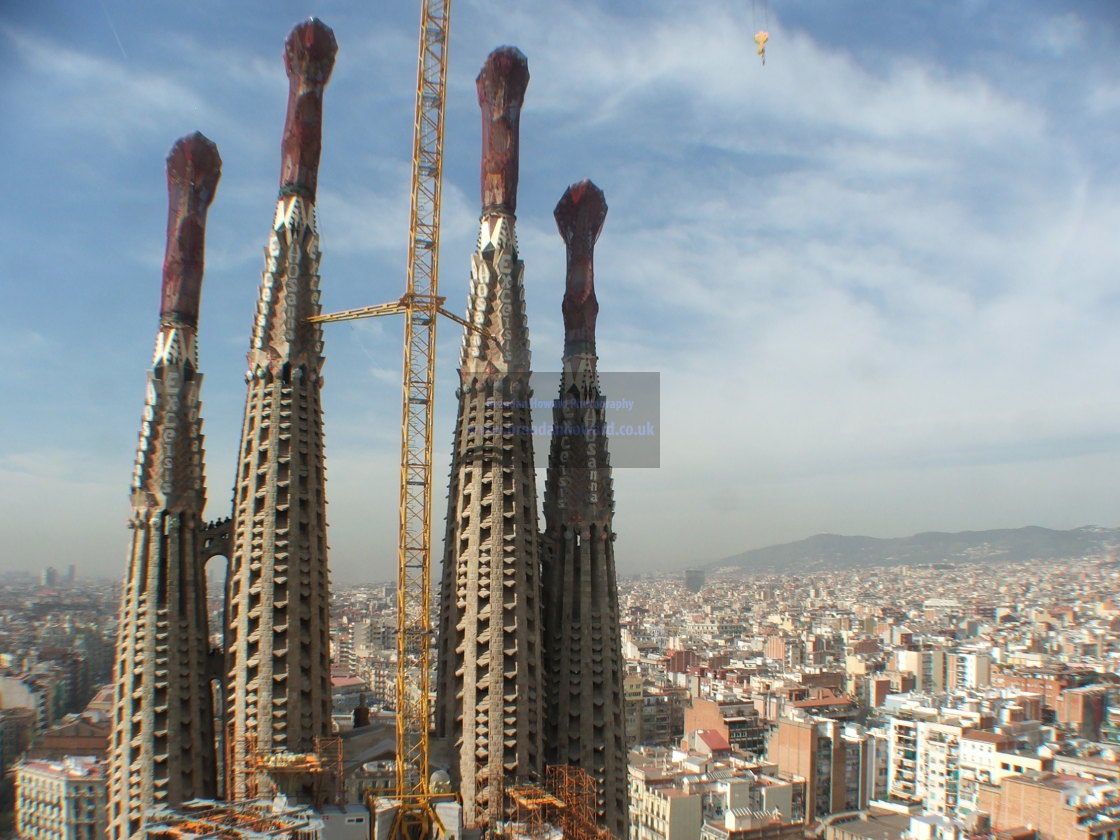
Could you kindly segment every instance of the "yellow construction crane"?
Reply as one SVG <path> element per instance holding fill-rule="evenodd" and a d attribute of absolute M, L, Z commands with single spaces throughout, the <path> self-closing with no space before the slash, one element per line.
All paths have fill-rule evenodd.
<path fill-rule="evenodd" d="M 324 323 L 393 314 L 405 315 L 398 561 L 397 751 L 396 756 L 398 809 L 391 838 L 428 838 L 439 821 L 435 814 L 429 763 L 430 677 L 431 480 L 434 382 L 437 320 L 441 314 L 466 327 L 472 326 L 443 308 L 444 299 L 438 295 L 438 262 L 450 0 L 422 0 L 414 128 L 407 289 L 399 301 L 318 316 L 311 320 Z"/>

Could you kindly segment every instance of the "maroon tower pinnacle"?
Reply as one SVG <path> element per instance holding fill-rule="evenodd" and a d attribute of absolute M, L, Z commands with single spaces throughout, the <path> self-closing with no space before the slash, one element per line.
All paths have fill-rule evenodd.
<path fill-rule="evenodd" d="M 515 230 L 519 115 L 528 77 L 526 58 L 515 48 L 503 47 L 490 54 L 477 80 L 482 113 L 482 211 L 477 251 L 473 254 L 468 319 L 486 332 L 466 331 L 463 339 L 440 602 L 436 722 L 437 734 L 448 739 L 454 750 L 453 774 L 460 781 L 465 826 L 478 829 L 505 818 L 503 786 L 508 779 L 533 776 L 541 771 L 542 692 L 539 581 L 539 537 L 529 389 L 530 353 L 524 303 L 523 264 L 518 257 Z"/>
<path fill-rule="evenodd" d="M 606 217 L 607 209 L 603 193 L 588 179 L 568 187 L 553 213 L 560 233 L 566 244 L 567 256 L 566 286 L 562 306 L 565 334 L 565 356 L 584 350 L 593 354 L 595 347 L 595 327 L 599 306 L 595 295 L 593 259 L 594 249 Z"/>
<path fill-rule="evenodd" d="M 167 160 L 167 180 L 169 196 L 169 208 L 165 256 L 163 267 L 161 318 L 177 320 L 192 327 L 197 326 L 202 281 L 206 216 L 220 177 L 221 162 L 216 145 L 197 132 L 179 140 L 173 147 Z"/>
<path fill-rule="evenodd" d="M 293 29 L 285 45 L 285 65 L 289 79 L 289 96 L 282 143 L 281 188 L 302 190 L 310 200 L 315 201 L 321 149 L 323 92 L 332 72 L 337 46 L 333 31 L 317 19 L 312 18 Z"/>
<path fill-rule="evenodd" d="M 291 84 L 283 136 L 281 186 L 269 242 L 247 362 L 247 395 L 235 482 L 227 615 L 227 709 L 230 734 L 227 796 L 239 798 L 269 782 L 262 776 L 250 779 L 251 749 L 259 755 L 277 752 L 307 753 L 316 750 L 320 738 L 332 735 L 325 469 L 321 397 L 323 357 L 322 329 L 308 320 L 319 313 L 319 248 L 315 202 L 320 151 L 323 89 L 331 73 L 336 46 L 332 30 L 313 18 L 295 27 L 286 43 L 285 64 Z"/>
<path fill-rule="evenodd" d="M 596 779 L 599 822 L 617 837 L 628 837 L 627 772 L 620 626 L 614 556 L 613 493 L 604 404 L 597 374 L 595 325 L 598 308 L 594 287 L 593 250 L 608 211 L 602 191 L 586 180 L 569 187 L 555 209 L 555 218 L 567 248 L 566 288 L 562 306 L 565 326 L 565 344 L 559 396 L 554 409 L 554 428 L 545 487 L 542 574 L 543 630 L 546 701 L 545 751 L 548 764 L 579 766 Z"/>
<path fill-rule="evenodd" d="M 476 80 L 479 104 L 482 110 L 482 132 L 481 189 L 484 212 L 490 208 L 501 209 L 511 214 L 516 213 L 516 206 L 519 168 L 519 118 L 529 77 L 526 57 L 515 47 L 505 46 L 494 50 L 488 57 Z"/>
<path fill-rule="evenodd" d="M 124 584 L 114 666 L 114 709 L 109 761 L 108 835 L 113 840 L 143 837 L 145 814 L 156 805 L 175 806 L 190 799 L 214 797 L 216 788 L 213 711 L 208 669 L 208 631 L 201 514 L 205 505 L 200 390 L 196 336 L 202 279 L 206 215 L 220 176 L 221 160 L 214 144 L 197 132 L 176 142 L 166 162 L 169 205 L 166 254 L 163 269 L 160 320 L 132 481 L 129 566 Z"/>

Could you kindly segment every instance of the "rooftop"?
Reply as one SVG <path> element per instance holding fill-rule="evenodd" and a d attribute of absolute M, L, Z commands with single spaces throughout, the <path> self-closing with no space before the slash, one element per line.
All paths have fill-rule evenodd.
<path fill-rule="evenodd" d="M 988 743 L 999 745 L 1006 744 L 1014 741 L 1014 739 L 1004 734 L 981 730 L 968 729 L 961 734 L 962 739 Z"/>
<path fill-rule="evenodd" d="M 106 777 L 106 763 L 93 756 L 71 756 L 63 760 L 57 760 L 25 759 L 19 766 L 23 769 L 46 775 L 77 779 L 100 779 Z"/>

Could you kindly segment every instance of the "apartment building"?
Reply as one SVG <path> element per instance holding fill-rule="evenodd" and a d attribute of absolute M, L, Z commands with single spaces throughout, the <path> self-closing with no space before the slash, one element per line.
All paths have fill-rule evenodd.
<path fill-rule="evenodd" d="M 632 752 L 628 769 L 629 779 L 629 840 L 689 840 L 696 837 L 702 820 L 702 801 L 699 793 L 687 793 L 679 782 L 679 769 L 670 763 L 666 755 L 659 755 L 646 760 Z"/>
<path fill-rule="evenodd" d="M 632 748 L 642 742 L 642 714 L 643 704 L 642 700 L 644 679 L 641 673 L 626 673 L 623 678 L 624 712 L 625 728 L 628 748 Z"/>
<path fill-rule="evenodd" d="M 990 654 L 985 652 L 962 652 L 948 653 L 947 667 L 948 689 L 978 689 L 987 688 L 991 682 L 992 659 Z"/>
<path fill-rule="evenodd" d="M 806 821 L 810 822 L 833 813 L 866 808 L 871 799 L 881 795 L 885 777 L 885 741 L 882 735 L 870 733 L 861 726 L 819 717 L 796 715 L 781 719 L 769 742 L 767 756 L 770 761 L 777 765 L 782 774 L 799 776 L 806 780 Z"/>
<path fill-rule="evenodd" d="M 1048 753 L 1017 749 L 1017 739 L 1005 733 L 976 730 L 967 730 L 961 735 L 958 760 L 959 795 L 956 807 L 962 811 L 974 811 L 979 809 L 979 793 L 982 785 L 998 785 L 1008 776 L 1022 774 L 1029 771 L 1042 772 L 1052 769 L 1053 760 Z"/>
<path fill-rule="evenodd" d="M 993 830 L 999 831 L 1029 826 L 1036 831 L 1039 840 L 1116 840 L 1120 835 L 1120 787 L 1060 774 L 1029 771 L 1025 774 L 1008 776 L 998 784 L 980 784 L 979 808 L 991 815 Z"/>
<path fill-rule="evenodd" d="M 948 681 L 948 656 L 946 651 L 942 649 L 931 650 L 897 650 L 895 667 L 899 671 L 914 674 L 916 690 L 922 692 L 939 692 L 946 689 Z"/>
<path fill-rule="evenodd" d="M 701 751 L 646 749 L 631 752 L 629 766 L 630 840 L 691 840 L 711 836 L 723 840 L 784 840 L 784 832 L 799 836 L 804 824 L 805 780 L 780 774 L 776 765 L 755 760 L 747 754 L 726 749 Z M 700 741 L 705 733 L 702 729 L 692 740 Z"/>
<path fill-rule="evenodd" d="M 758 755 L 764 754 L 768 730 L 753 703 L 744 700 L 715 700 L 696 698 L 684 710 L 684 730 L 685 734 L 701 729 L 718 730 L 732 749 Z"/>
<path fill-rule="evenodd" d="M 916 778 L 915 791 L 917 796 L 923 800 L 926 811 L 941 814 L 954 813 L 958 802 L 958 764 L 961 738 L 966 726 L 958 719 L 917 722 Z"/>
<path fill-rule="evenodd" d="M 16 767 L 16 822 L 20 837 L 26 840 L 101 840 L 107 829 L 107 790 L 106 767 L 104 761 L 89 757 L 69 757 L 60 761 L 27 759 Z"/>

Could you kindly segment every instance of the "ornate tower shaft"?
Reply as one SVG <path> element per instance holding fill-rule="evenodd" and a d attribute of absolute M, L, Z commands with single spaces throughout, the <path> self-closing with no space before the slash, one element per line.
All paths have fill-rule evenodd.
<path fill-rule="evenodd" d="M 320 259 L 315 203 L 321 136 L 322 99 L 337 49 L 332 31 L 314 18 L 297 26 L 288 38 L 284 59 L 291 86 L 282 145 L 281 188 L 268 248 L 248 361 L 248 388 L 234 495 L 234 512 L 227 637 L 228 662 L 229 794 L 236 799 L 246 795 L 247 750 L 308 752 L 315 748 L 315 737 L 331 734 L 329 646 L 329 579 L 327 561 L 325 475 L 321 399 L 323 357 L 321 327 L 307 320 L 320 313 L 318 268 Z"/>
<path fill-rule="evenodd" d="M 588 180 L 567 189 L 554 213 L 567 247 L 567 276 L 563 307 L 565 343 L 560 392 L 554 410 L 554 426 L 544 498 L 545 529 L 542 580 L 544 612 L 543 631 L 546 684 L 546 758 L 549 764 L 580 766 L 596 779 L 600 822 L 618 837 L 628 836 L 626 740 L 624 728 L 623 671 L 614 555 L 613 492 L 602 395 L 597 374 L 595 327 L 598 306 L 594 291 L 593 249 L 608 211 L 602 192 Z"/>
<path fill-rule="evenodd" d="M 518 258 L 515 230 L 519 114 L 529 76 L 525 57 L 513 47 L 496 49 L 488 58 L 477 80 L 483 127 L 482 192 L 483 207 L 477 252 L 473 255 L 468 319 L 488 334 L 467 331 L 463 342 L 441 591 L 436 719 L 438 734 L 450 739 L 455 747 L 466 825 L 479 827 L 502 817 L 502 780 L 540 772 L 539 742 L 542 719 L 538 525 L 529 399 L 530 354 L 524 305 L 523 264 Z"/>
<path fill-rule="evenodd" d="M 137 453 L 131 499 L 131 549 L 123 594 L 114 668 L 114 710 L 109 762 L 109 836 L 114 840 L 142 837 L 145 812 L 155 805 L 174 805 L 198 797 L 213 797 L 216 792 L 212 696 L 207 667 L 208 633 L 201 515 L 205 504 L 200 387 L 196 339 L 203 266 L 206 215 L 220 177 L 221 160 L 214 144 L 198 133 L 178 140 L 167 159 L 169 213 L 160 320 Z"/>

